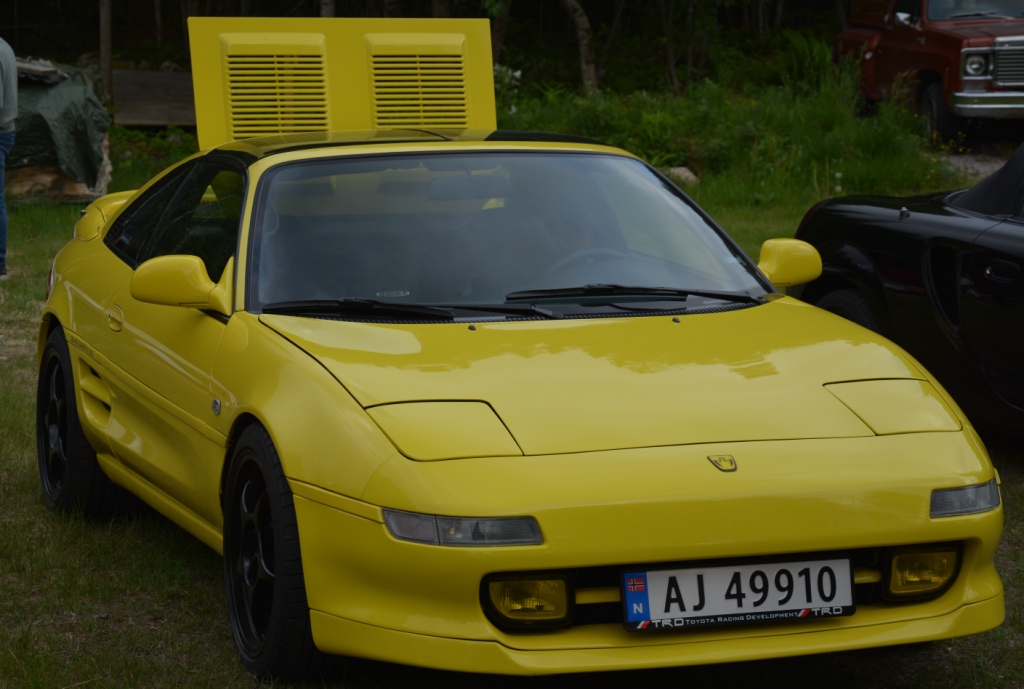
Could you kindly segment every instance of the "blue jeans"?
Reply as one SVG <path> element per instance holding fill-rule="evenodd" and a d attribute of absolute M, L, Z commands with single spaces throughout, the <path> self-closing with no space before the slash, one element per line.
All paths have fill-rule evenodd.
<path fill-rule="evenodd" d="M 15 132 L 0 134 L 0 266 L 5 266 L 8 230 L 8 221 L 4 196 L 4 171 L 7 156 L 14 145 L 15 137 Z"/>

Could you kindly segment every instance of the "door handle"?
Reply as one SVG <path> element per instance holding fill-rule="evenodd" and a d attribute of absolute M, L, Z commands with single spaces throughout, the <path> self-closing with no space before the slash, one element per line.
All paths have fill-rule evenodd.
<path fill-rule="evenodd" d="M 1018 264 L 1012 262 L 999 260 L 993 260 L 985 269 L 984 273 L 986 278 L 995 282 L 1012 283 L 1016 281 L 1019 277 L 1022 270 Z"/>
<path fill-rule="evenodd" d="M 120 306 L 114 304 L 107 312 L 107 324 L 110 329 L 115 332 L 120 332 L 123 326 L 124 317 L 124 313 Z"/>

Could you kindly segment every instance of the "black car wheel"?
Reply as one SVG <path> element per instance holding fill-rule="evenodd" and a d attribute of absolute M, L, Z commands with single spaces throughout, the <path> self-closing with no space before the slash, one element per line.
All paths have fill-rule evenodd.
<path fill-rule="evenodd" d="M 855 289 L 847 289 L 830 292 L 817 301 L 816 306 L 823 309 L 834 313 L 877 333 L 882 333 L 882 323 L 880 318 L 862 293 Z"/>
<path fill-rule="evenodd" d="M 921 93 L 919 113 L 924 126 L 925 134 L 931 143 L 936 144 L 947 143 L 957 135 L 957 118 L 948 112 L 943 101 L 943 88 L 940 82 L 930 82 L 924 86 Z"/>
<path fill-rule="evenodd" d="M 313 643 L 309 611 L 305 590 L 294 503 L 275 448 L 266 430 L 254 423 L 242 432 L 232 451 L 224 494 L 224 568 L 229 617 L 236 646 L 246 670 L 259 677 L 302 678 L 315 677 L 326 671 L 329 657 L 319 652 Z"/>
<path fill-rule="evenodd" d="M 48 506 L 58 512 L 81 511 L 86 517 L 107 517 L 125 508 L 129 503 L 129 495 L 124 490 L 112 483 L 99 466 L 96 456 L 81 427 L 76 401 L 72 363 L 63 329 L 58 327 L 48 336 L 40 366 L 37 393 L 37 448 L 39 471 L 44 498 Z"/>

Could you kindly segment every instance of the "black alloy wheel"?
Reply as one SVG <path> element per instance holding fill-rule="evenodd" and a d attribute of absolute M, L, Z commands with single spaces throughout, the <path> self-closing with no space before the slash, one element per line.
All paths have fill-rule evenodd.
<path fill-rule="evenodd" d="M 49 355 L 44 362 L 41 373 L 41 382 L 45 387 L 46 392 L 45 399 L 41 396 L 39 402 L 44 409 L 40 422 L 39 441 L 41 483 L 48 504 L 55 503 L 60 493 L 67 467 L 68 425 L 67 402 L 67 393 L 64 370 L 60 358 L 54 350 L 49 350 Z"/>
<path fill-rule="evenodd" d="M 75 393 L 74 378 L 71 359 L 63 329 L 59 325 L 48 336 L 40 366 L 37 393 L 37 455 L 43 496 L 48 507 L 59 512 L 81 511 L 85 517 L 104 518 L 125 510 L 134 504 L 132 496 L 112 482 L 103 472 L 98 463 L 96 454 L 85 435 L 80 422 Z"/>
<path fill-rule="evenodd" d="M 276 450 L 266 430 L 260 424 L 252 424 L 242 432 L 232 448 L 225 485 L 223 509 L 224 517 L 223 539 L 225 583 L 229 616 L 234 640 L 245 669 L 258 677 L 296 679 L 318 677 L 330 669 L 332 657 L 320 652 L 313 643 L 309 608 L 306 596 L 294 502 Z"/>
<path fill-rule="evenodd" d="M 230 559 L 234 561 L 231 589 L 233 609 L 238 613 L 237 629 L 243 652 L 250 657 L 258 656 L 265 643 L 271 615 L 274 593 L 274 527 L 266 484 L 258 463 L 253 456 L 245 456 L 239 471 L 237 495 L 233 505 L 237 511 L 238 540 Z"/>

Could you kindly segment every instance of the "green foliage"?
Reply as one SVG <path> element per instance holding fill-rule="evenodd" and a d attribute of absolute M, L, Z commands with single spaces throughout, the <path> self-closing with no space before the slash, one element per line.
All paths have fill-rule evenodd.
<path fill-rule="evenodd" d="M 109 191 L 113 192 L 138 188 L 158 173 L 170 165 L 187 157 L 199 150 L 195 131 L 187 131 L 174 126 L 161 130 L 138 129 L 115 126 L 110 129 L 110 157 L 116 172 Z"/>
<path fill-rule="evenodd" d="M 874 117 L 859 117 L 856 65 L 850 62 L 834 63 L 828 44 L 790 31 L 783 36 L 788 47 L 777 56 L 787 77 L 778 85 L 727 86 L 708 80 L 691 86 L 682 97 L 642 92 L 625 95 L 606 94 L 588 99 L 555 87 L 538 97 L 520 99 L 513 114 L 504 108 L 499 114 L 500 128 L 549 131 L 589 136 L 632 151 L 657 167 L 687 166 L 705 180 L 704 194 L 714 189 L 718 201 L 747 205 L 814 200 L 841 193 L 886 194 L 911 193 L 955 187 L 964 183 L 926 148 L 917 117 L 905 110 L 899 97 L 880 105 Z"/>

